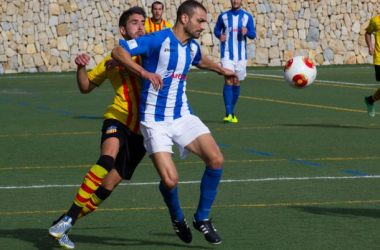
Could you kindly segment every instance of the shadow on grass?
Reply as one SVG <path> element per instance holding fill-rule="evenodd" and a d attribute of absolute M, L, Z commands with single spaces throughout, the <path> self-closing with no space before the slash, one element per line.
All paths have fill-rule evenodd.
<path fill-rule="evenodd" d="M 300 206 L 293 206 L 290 208 L 301 210 L 299 211 L 320 215 L 336 216 L 349 217 L 368 217 L 378 219 L 380 219 L 380 209 L 369 209 L 347 208 L 328 208 L 322 207 Z"/>
<path fill-rule="evenodd" d="M 99 245 L 99 249 L 108 249 L 113 246 L 127 247 L 138 246 L 145 246 L 153 248 L 158 247 L 168 248 L 173 247 L 178 247 L 192 249 L 214 249 L 211 247 L 206 247 L 198 245 L 189 244 L 181 243 L 171 243 L 163 241 L 132 239 L 127 237 L 112 237 L 92 236 L 77 234 L 70 234 L 70 239 L 75 243 L 77 248 L 80 243 L 84 249 L 86 243 Z M 22 228 L 18 229 L 0 229 L 0 242 L 2 238 L 12 239 L 15 245 L 8 249 L 17 249 L 17 244 L 15 240 L 20 240 L 32 244 L 36 249 L 43 250 L 47 250 L 60 249 L 58 242 L 48 234 L 48 229 L 32 228 Z M 178 237 L 174 234 L 168 234 L 160 233 L 155 235 L 166 237 Z M 91 228 L 82 228 L 82 230 L 91 230 Z M 1 246 L 1 242 L 0 247 L 8 247 L 6 246 Z M 149 238 L 148 234 L 145 238 Z"/>
<path fill-rule="evenodd" d="M 224 123 L 223 120 L 224 116 L 223 118 L 222 115 L 220 120 L 211 120 L 201 119 L 204 124 L 224 124 L 228 125 L 230 123 Z"/>
<path fill-rule="evenodd" d="M 329 128 L 348 129 L 373 129 L 377 130 L 380 128 L 376 127 L 360 126 L 343 125 L 339 124 L 279 124 L 280 126 L 297 127 L 305 127 L 324 128 Z"/>
<path fill-rule="evenodd" d="M 86 115 L 78 115 L 80 116 L 75 116 L 72 118 L 77 119 L 82 119 L 97 120 L 102 120 L 105 118 L 103 117 L 88 116 Z"/>

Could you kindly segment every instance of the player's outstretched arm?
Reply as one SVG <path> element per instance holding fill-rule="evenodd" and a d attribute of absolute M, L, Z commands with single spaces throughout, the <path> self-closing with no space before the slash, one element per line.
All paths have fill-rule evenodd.
<path fill-rule="evenodd" d="M 212 71 L 216 72 L 220 74 L 222 74 L 222 72 L 223 68 L 218 64 L 217 64 L 206 56 L 204 55 L 202 55 L 202 58 L 196 66 L 197 67 L 203 69 Z"/>
<path fill-rule="evenodd" d="M 143 77 L 144 73 L 145 70 L 138 64 L 133 60 L 129 52 L 125 50 L 122 46 L 118 46 L 112 50 L 111 57 L 118 62 L 123 66 L 127 68 L 135 74 L 140 77 Z"/>
<path fill-rule="evenodd" d="M 161 76 L 157 74 L 151 73 L 147 71 L 133 60 L 129 52 L 125 50 L 122 46 L 118 46 L 112 50 L 111 56 L 122 65 L 138 76 L 151 82 L 155 90 L 162 89 L 163 84 Z"/>
<path fill-rule="evenodd" d="M 367 32 L 365 34 L 365 40 L 367 44 L 369 51 L 369 53 L 372 57 L 374 53 L 374 48 L 372 44 L 371 38 L 371 34 Z"/>
<path fill-rule="evenodd" d="M 222 67 L 218 64 L 213 61 L 206 56 L 202 56 L 202 59 L 200 60 L 198 65 L 195 66 L 202 69 L 210 70 L 222 75 L 227 79 L 231 81 L 233 82 L 231 83 L 237 83 L 238 81 L 238 77 L 236 73 L 235 72 L 228 69 Z"/>
<path fill-rule="evenodd" d="M 81 93 L 86 94 L 86 93 L 90 93 L 96 86 L 97 85 L 92 84 L 88 78 L 86 70 L 86 66 L 88 65 L 90 61 L 90 57 L 86 54 L 81 54 L 76 57 L 75 62 L 77 65 L 77 83 Z"/>

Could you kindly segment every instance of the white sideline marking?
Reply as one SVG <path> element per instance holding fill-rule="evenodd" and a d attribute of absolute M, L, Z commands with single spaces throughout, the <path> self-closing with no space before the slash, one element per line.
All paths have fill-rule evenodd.
<path fill-rule="evenodd" d="M 35 75 L 31 74 L 27 76 L 25 75 L 19 76 L 15 75 L 11 76 L 2 76 L 2 79 L 24 78 L 39 77 L 39 78 L 46 77 L 46 78 L 53 77 L 63 78 L 66 77 L 72 77 L 72 75 L 67 75 L 61 74 L 63 75 L 58 74 L 52 75 L 39 75 L 41 74 Z M 355 86 L 377 86 L 380 84 L 366 84 L 358 83 L 342 82 L 334 81 L 320 80 L 316 79 L 315 81 L 317 82 L 326 83 L 337 84 Z M 259 74 L 251 73 L 247 72 L 247 75 L 252 76 L 270 77 L 273 78 L 284 78 L 281 76 L 273 75 Z M 198 71 L 200 72 L 195 71 L 195 72 L 205 74 L 209 73 L 210 72 Z M 364 68 L 369 68 L 367 67 L 361 67 Z"/>
<path fill-rule="evenodd" d="M 248 182 L 257 182 L 272 181 L 276 181 L 307 180 L 326 180 L 349 179 L 355 179 L 376 178 L 380 178 L 380 175 L 369 175 L 367 176 L 341 176 L 337 177 L 331 176 L 309 177 L 290 177 L 272 178 L 254 179 L 232 180 L 221 180 L 221 183 L 227 183 Z M 56 188 L 77 187 L 81 186 L 78 184 L 56 185 L 43 185 L 21 186 L 0 186 L 0 190 L 3 189 L 22 189 L 43 188 Z M 158 185 L 160 182 L 143 182 L 141 183 L 121 183 L 120 186 L 137 186 Z M 200 183 L 200 181 L 183 181 L 178 184 L 196 184 Z"/>
<path fill-rule="evenodd" d="M 336 84 L 346 85 L 353 86 L 377 86 L 380 84 L 366 84 L 356 83 L 342 82 L 334 81 L 320 80 L 316 79 L 315 82 L 327 83 Z M 261 74 L 247 73 L 247 75 L 252 76 L 259 76 L 264 77 L 279 78 L 279 79 L 283 78 L 283 76 L 271 75 Z"/>

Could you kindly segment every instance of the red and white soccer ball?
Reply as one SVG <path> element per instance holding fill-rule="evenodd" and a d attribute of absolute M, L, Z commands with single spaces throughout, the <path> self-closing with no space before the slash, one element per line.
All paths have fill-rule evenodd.
<path fill-rule="evenodd" d="M 284 77 L 286 82 L 291 86 L 295 88 L 304 88 L 312 84 L 316 77 L 317 71 L 315 66 L 311 59 L 301 56 L 297 56 L 287 61 L 287 62 L 284 68 Z"/>

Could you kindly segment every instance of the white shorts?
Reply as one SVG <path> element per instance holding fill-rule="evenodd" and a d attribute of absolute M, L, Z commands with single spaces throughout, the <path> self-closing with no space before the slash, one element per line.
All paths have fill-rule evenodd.
<path fill-rule="evenodd" d="M 233 61 L 228 59 L 228 58 L 224 58 L 221 60 L 221 64 L 223 68 L 225 68 L 229 69 L 233 71 L 238 75 L 239 81 L 243 81 L 244 80 L 246 76 L 246 72 L 247 60 Z"/>
<path fill-rule="evenodd" d="M 173 153 L 172 149 L 173 143 L 178 147 L 180 154 L 180 158 L 183 159 L 187 156 L 188 150 L 184 148 L 198 137 L 203 134 L 210 133 L 210 131 L 197 116 L 191 115 L 187 115 L 172 121 L 162 121 L 158 122 L 152 121 L 142 121 L 140 128 L 144 138 L 144 145 L 149 155 L 159 152 L 166 152 Z"/>

